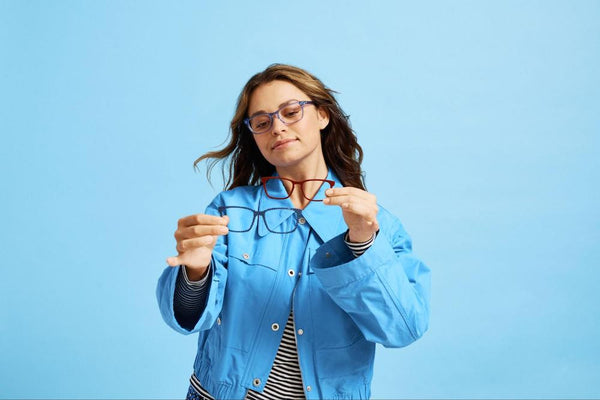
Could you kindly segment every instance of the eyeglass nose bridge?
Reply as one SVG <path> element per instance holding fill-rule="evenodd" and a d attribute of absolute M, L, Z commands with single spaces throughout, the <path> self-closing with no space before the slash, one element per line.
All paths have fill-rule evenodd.
<path fill-rule="evenodd" d="M 270 120 L 269 127 L 266 132 L 267 132 L 273 129 L 275 124 L 274 117 L 274 115 L 276 115 L 278 120 L 286 126 L 290 125 L 292 123 L 286 123 L 282 118 L 280 112 L 283 109 L 281 109 L 269 114 Z M 303 113 L 303 109 L 301 112 Z"/>

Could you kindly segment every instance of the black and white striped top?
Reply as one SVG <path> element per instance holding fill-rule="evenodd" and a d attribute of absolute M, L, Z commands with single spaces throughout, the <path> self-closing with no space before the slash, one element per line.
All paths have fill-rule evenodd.
<path fill-rule="evenodd" d="M 294 330 L 293 311 L 291 309 L 275 359 L 266 384 L 262 392 L 248 390 L 245 399 L 251 400 L 284 399 L 305 399 L 301 372 L 298 360 L 296 339 Z M 189 330 L 193 329 L 199 318 L 205 306 L 209 281 L 212 270 L 208 273 L 206 277 L 196 282 L 190 282 L 182 265 L 178 276 L 175 291 L 174 306 L 175 316 L 181 326 Z M 376 234 L 367 242 L 359 243 L 352 243 L 348 241 L 348 232 L 343 239 L 356 258 L 362 255 L 374 242 Z M 190 384 L 199 395 L 209 400 L 215 400 L 201 385 L 196 376 L 192 374 Z"/>

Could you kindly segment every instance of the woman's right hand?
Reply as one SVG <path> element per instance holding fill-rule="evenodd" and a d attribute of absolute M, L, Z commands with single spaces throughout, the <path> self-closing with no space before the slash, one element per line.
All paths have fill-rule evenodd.
<path fill-rule="evenodd" d="M 167 262 L 169 266 L 185 265 L 187 274 L 190 280 L 195 281 L 202 279 L 205 275 L 211 260 L 212 252 L 216 243 L 218 236 L 227 234 L 228 230 L 227 225 L 229 221 L 227 216 L 220 217 L 204 214 L 196 214 L 179 219 L 177 229 L 174 235 L 177 243 L 176 248 L 178 252 L 177 256 L 167 258 Z"/>

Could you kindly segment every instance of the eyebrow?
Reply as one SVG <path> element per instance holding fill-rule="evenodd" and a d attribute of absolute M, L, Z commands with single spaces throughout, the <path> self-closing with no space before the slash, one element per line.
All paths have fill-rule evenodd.
<path fill-rule="evenodd" d="M 259 110 L 250 115 L 249 116 L 248 118 L 251 118 L 257 115 L 262 114 L 267 114 L 268 112 L 264 110 Z M 291 102 L 296 101 L 300 101 L 296 99 L 291 99 L 280 104 L 279 103 L 278 110 L 285 105 L 289 104 Z"/>

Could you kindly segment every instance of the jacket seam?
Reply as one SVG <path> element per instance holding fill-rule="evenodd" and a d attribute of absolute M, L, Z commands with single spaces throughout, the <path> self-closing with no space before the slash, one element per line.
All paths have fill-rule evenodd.
<path fill-rule="evenodd" d="M 379 268 L 375 272 L 378 278 L 382 282 L 384 289 L 385 287 L 386 292 L 391 299 L 402 318 L 405 325 L 413 340 L 417 340 L 419 338 L 416 334 L 411 328 L 410 324 L 408 323 L 408 319 L 403 309 L 400 305 L 398 300 L 394 294 L 391 290 L 386 280 L 382 278 L 378 272 Z"/>

